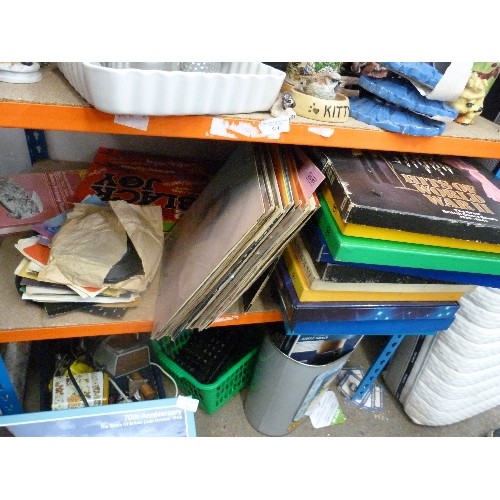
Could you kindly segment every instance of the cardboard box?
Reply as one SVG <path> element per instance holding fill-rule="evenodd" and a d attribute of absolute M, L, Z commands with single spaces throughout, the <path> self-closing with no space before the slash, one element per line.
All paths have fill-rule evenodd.
<path fill-rule="evenodd" d="M 0 427 L 6 427 L 11 434 L 17 437 L 126 437 L 132 436 L 145 437 L 196 437 L 196 431 L 194 415 L 195 410 L 191 409 L 191 398 L 180 397 L 137 402 L 52 411 L 46 411 L 5 416 L 0 419 Z"/>

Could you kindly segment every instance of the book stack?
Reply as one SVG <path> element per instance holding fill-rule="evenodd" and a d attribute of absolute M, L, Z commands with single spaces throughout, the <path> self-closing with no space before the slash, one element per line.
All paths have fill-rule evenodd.
<path fill-rule="evenodd" d="M 350 333 L 362 331 L 366 334 L 429 333 L 445 329 L 449 326 L 458 307 L 458 300 L 479 286 L 500 287 L 500 189 L 494 176 L 479 164 L 469 159 L 387 152 L 357 151 L 345 149 L 310 147 L 303 150 L 327 177 L 318 190 L 320 209 L 284 253 L 283 260 L 276 273 L 281 302 L 292 330 L 305 332 L 314 327 L 334 330 L 334 322 L 324 323 L 327 308 L 346 308 L 351 301 Z M 421 312 L 396 319 L 389 319 L 388 311 L 391 306 L 393 311 L 398 307 Z M 311 312 L 315 301 L 322 310 L 307 321 L 306 309 Z M 387 322 L 375 320 L 377 314 L 387 317 Z M 361 315 L 370 321 L 364 324 Z M 446 318 L 439 314 L 448 311 Z"/>
<path fill-rule="evenodd" d="M 318 208 L 319 203 L 310 182 L 313 177 L 302 170 L 300 161 L 292 154 L 294 150 L 278 145 L 242 144 L 234 152 L 168 235 L 165 255 L 153 324 L 153 337 L 158 339 L 166 335 L 174 337 L 184 329 L 206 329 L 269 269 L 286 246 Z"/>

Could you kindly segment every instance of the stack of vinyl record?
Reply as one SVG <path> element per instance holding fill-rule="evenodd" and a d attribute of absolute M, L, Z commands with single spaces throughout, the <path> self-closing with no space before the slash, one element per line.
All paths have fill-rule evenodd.
<path fill-rule="evenodd" d="M 163 225 L 161 207 L 132 205 L 122 200 L 110 202 L 110 206 L 99 206 L 88 204 L 76 204 L 48 243 L 40 233 L 20 238 L 14 246 L 23 256 L 15 271 L 16 283 L 23 300 L 34 302 L 44 307 L 49 316 L 75 310 L 80 310 L 116 318 L 123 316 L 128 308 L 136 306 L 142 293 L 150 284 L 160 263 L 163 249 Z"/>
<path fill-rule="evenodd" d="M 158 339 L 166 335 L 174 336 L 184 329 L 205 329 L 264 274 L 319 206 L 316 194 L 307 192 L 299 180 L 300 163 L 291 149 L 278 145 L 242 144 L 234 152 L 170 233 L 163 266 L 153 326 L 153 337 Z"/>

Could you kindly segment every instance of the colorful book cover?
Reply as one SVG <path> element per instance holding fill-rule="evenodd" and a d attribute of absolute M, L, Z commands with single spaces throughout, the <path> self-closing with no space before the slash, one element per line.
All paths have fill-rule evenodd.
<path fill-rule="evenodd" d="M 335 291 L 339 290 L 364 292 L 375 291 L 400 292 L 404 293 L 411 292 L 455 292 L 462 293 L 473 290 L 477 287 L 473 285 L 451 283 L 396 273 L 392 273 L 366 268 L 346 265 L 321 263 L 313 260 L 309 252 L 305 239 L 298 235 L 290 244 L 295 252 L 309 287 L 313 290 Z"/>
<path fill-rule="evenodd" d="M 284 250 L 282 255 L 291 277 L 298 297 L 303 301 L 315 301 L 319 302 L 332 301 L 373 301 L 377 302 L 390 301 L 437 301 L 441 300 L 446 301 L 459 300 L 462 296 L 464 292 L 444 291 L 440 292 L 416 291 L 403 292 L 399 291 L 395 292 L 386 291 L 382 289 L 379 291 L 365 291 L 361 290 L 355 291 L 338 290 L 334 291 L 330 290 L 312 290 L 308 285 L 307 279 L 303 271 L 298 258 L 294 250 L 292 245 L 288 245 Z"/>
<path fill-rule="evenodd" d="M 27 173 L 6 177 L 0 176 L 0 234 L 8 234 L 26 231 L 34 229 L 36 225 L 65 212 L 72 208 L 72 204 L 76 199 L 76 194 L 86 170 L 67 170 L 62 171 Z"/>
<path fill-rule="evenodd" d="M 106 203 L 113 200 L 124 200 L 133 204 L 146 205 L 153 204 L 162 206 L 164 224 L 164 231 L 170 231 L 182 215 L 191 205 L 212 178 L 212 165 L 201 160 L 192 160 L 176 158 L 154 154 L 119 150 L 100 146 L 78 190 L 76 197 L 80 202 L 91 197 L 96 197 L 102 202 Z"/>
<path fill-rule="evenodd" d="M 498 180 L 487 170 L 469 158 L 382 151 L 365 151 L 337 148 L 314 148 L 306 148 L 306 153 L 315 161 L 326 176 L 326 180 L 345 225 L 356 224 L 414 232 L 494 244 L 500 243 L 500 190 Z"/>
<path fill-rule="evenodd" d="M 458 248 L 496 253 L 500 253 L 500 245 L 498 244 L 452 238 L 412 232 L 395 229 L 390 229 L 351 223 L 347 224 L 344 222 L 336 205 L 331 191 L 327 184 L 322 184 L 322 192 L 326 202 L 342 234 L 349 236 L 356 236 L 360 237 L 412 243 L 422 243 L 428 245 L 442 247 Z"/>
<path fill-rule="evenodd" d="M 274 274 L 274 280 L 276 287 L 277 302 L 282 312 L 287 335 L 320 333 L 327 334 L 331 336 L 351 334 L 359 334 L 368 335 L 392 333 L 397 331 L 404 334 L 423 333 L 445 329 L 452 323 L 460 305 L 456 302 L 390 302 L 380 303 L 358 302 L 303 302 L 298 299 L 290 276 L 284 263 L 281 258 Z"/>
<path fill-rule="evenodd" d="M 317 196 L 320 200 L 320 209 L 315 215 L 315 219 L 320 227 L 327 242 L 330 252 L 336 261 L 353 262 L 368 264 L 421 268 L 450 271 L 500 275 L 500 260 L 497 254 L 486 252 L 440 247 L 435 247 L 424 245 L 354 237 L 342 235 L 320 191 Z"/>
<path fill-rule="evenodd" d="M 194 413 L 179 402 L 179 397 L 146 401 L 58 410 L 2 416 L 1 425 L 7 428 L 15 437 L 196 437 Z"/>
<path fill-rule="evenodd" d="M 500 288 L 500 276 L 496 275 L 464 272 L 459 272 L 429 269 L 379 265 L 337 261 L 333 258 L 323 234 L 316 220 L 313 219 L 307 223 L 301 231 L 301 233 L 313 259 L 326 265 L 331 264 L 346 266 L 350 266 L 363 267 L 387 272 L 404 274 L 443 281 L 458 283 L 470 284 L 495 288 Z"/>
<path fill-rule="evenodd" d="M 279 259 L 276 269 L 273 275 L 277 289 L 285 301 L 286 315 L 290 322 L 301 321 L 376 321 L 399 320 L 426 319 L 448 318 L 453 319 L 459 307 L 458 302 L 454 301 L 447 301 L 381 302 L 362 302 L 358 301 L 348 302 L 316 302 L 312 301 L 306 302 L 300 301 L 297 295 L 291 278 L 283 259 Z"/>

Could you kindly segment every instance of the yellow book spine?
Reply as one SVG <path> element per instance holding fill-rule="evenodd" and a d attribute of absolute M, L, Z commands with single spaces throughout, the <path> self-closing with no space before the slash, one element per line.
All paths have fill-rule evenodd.
<path fill-rule="evenodd" d="M 496 244 L 469 240 L 463 240 L 447 237 L 417 233 L 406 231 L 344 222 L 338 210 L 330 190 L 327 185 L 323 185 L 322 193 L 333 216 L 343 235 L 366 238 L 401 242 L 442 247 L 465 249 L 485 252 L 500 253 L 500 245 Z"/>
<path fill-rule="evenodd" d="M 463 295 L 464 291 L 440 292 L 410 292 L 406 293 L 398 292 L 364 292 L 334 291 L 314 290 L 310 289 L 307 283 L 307 279 L 304 274 L 299 261 L 293 249 L 292 245 L 288 244 L 283 253 L 283 258 L 290 276 L 297 295 L 300 301 L 305 302 L 385 302 L 430 301 L 458 301 Z"/>

